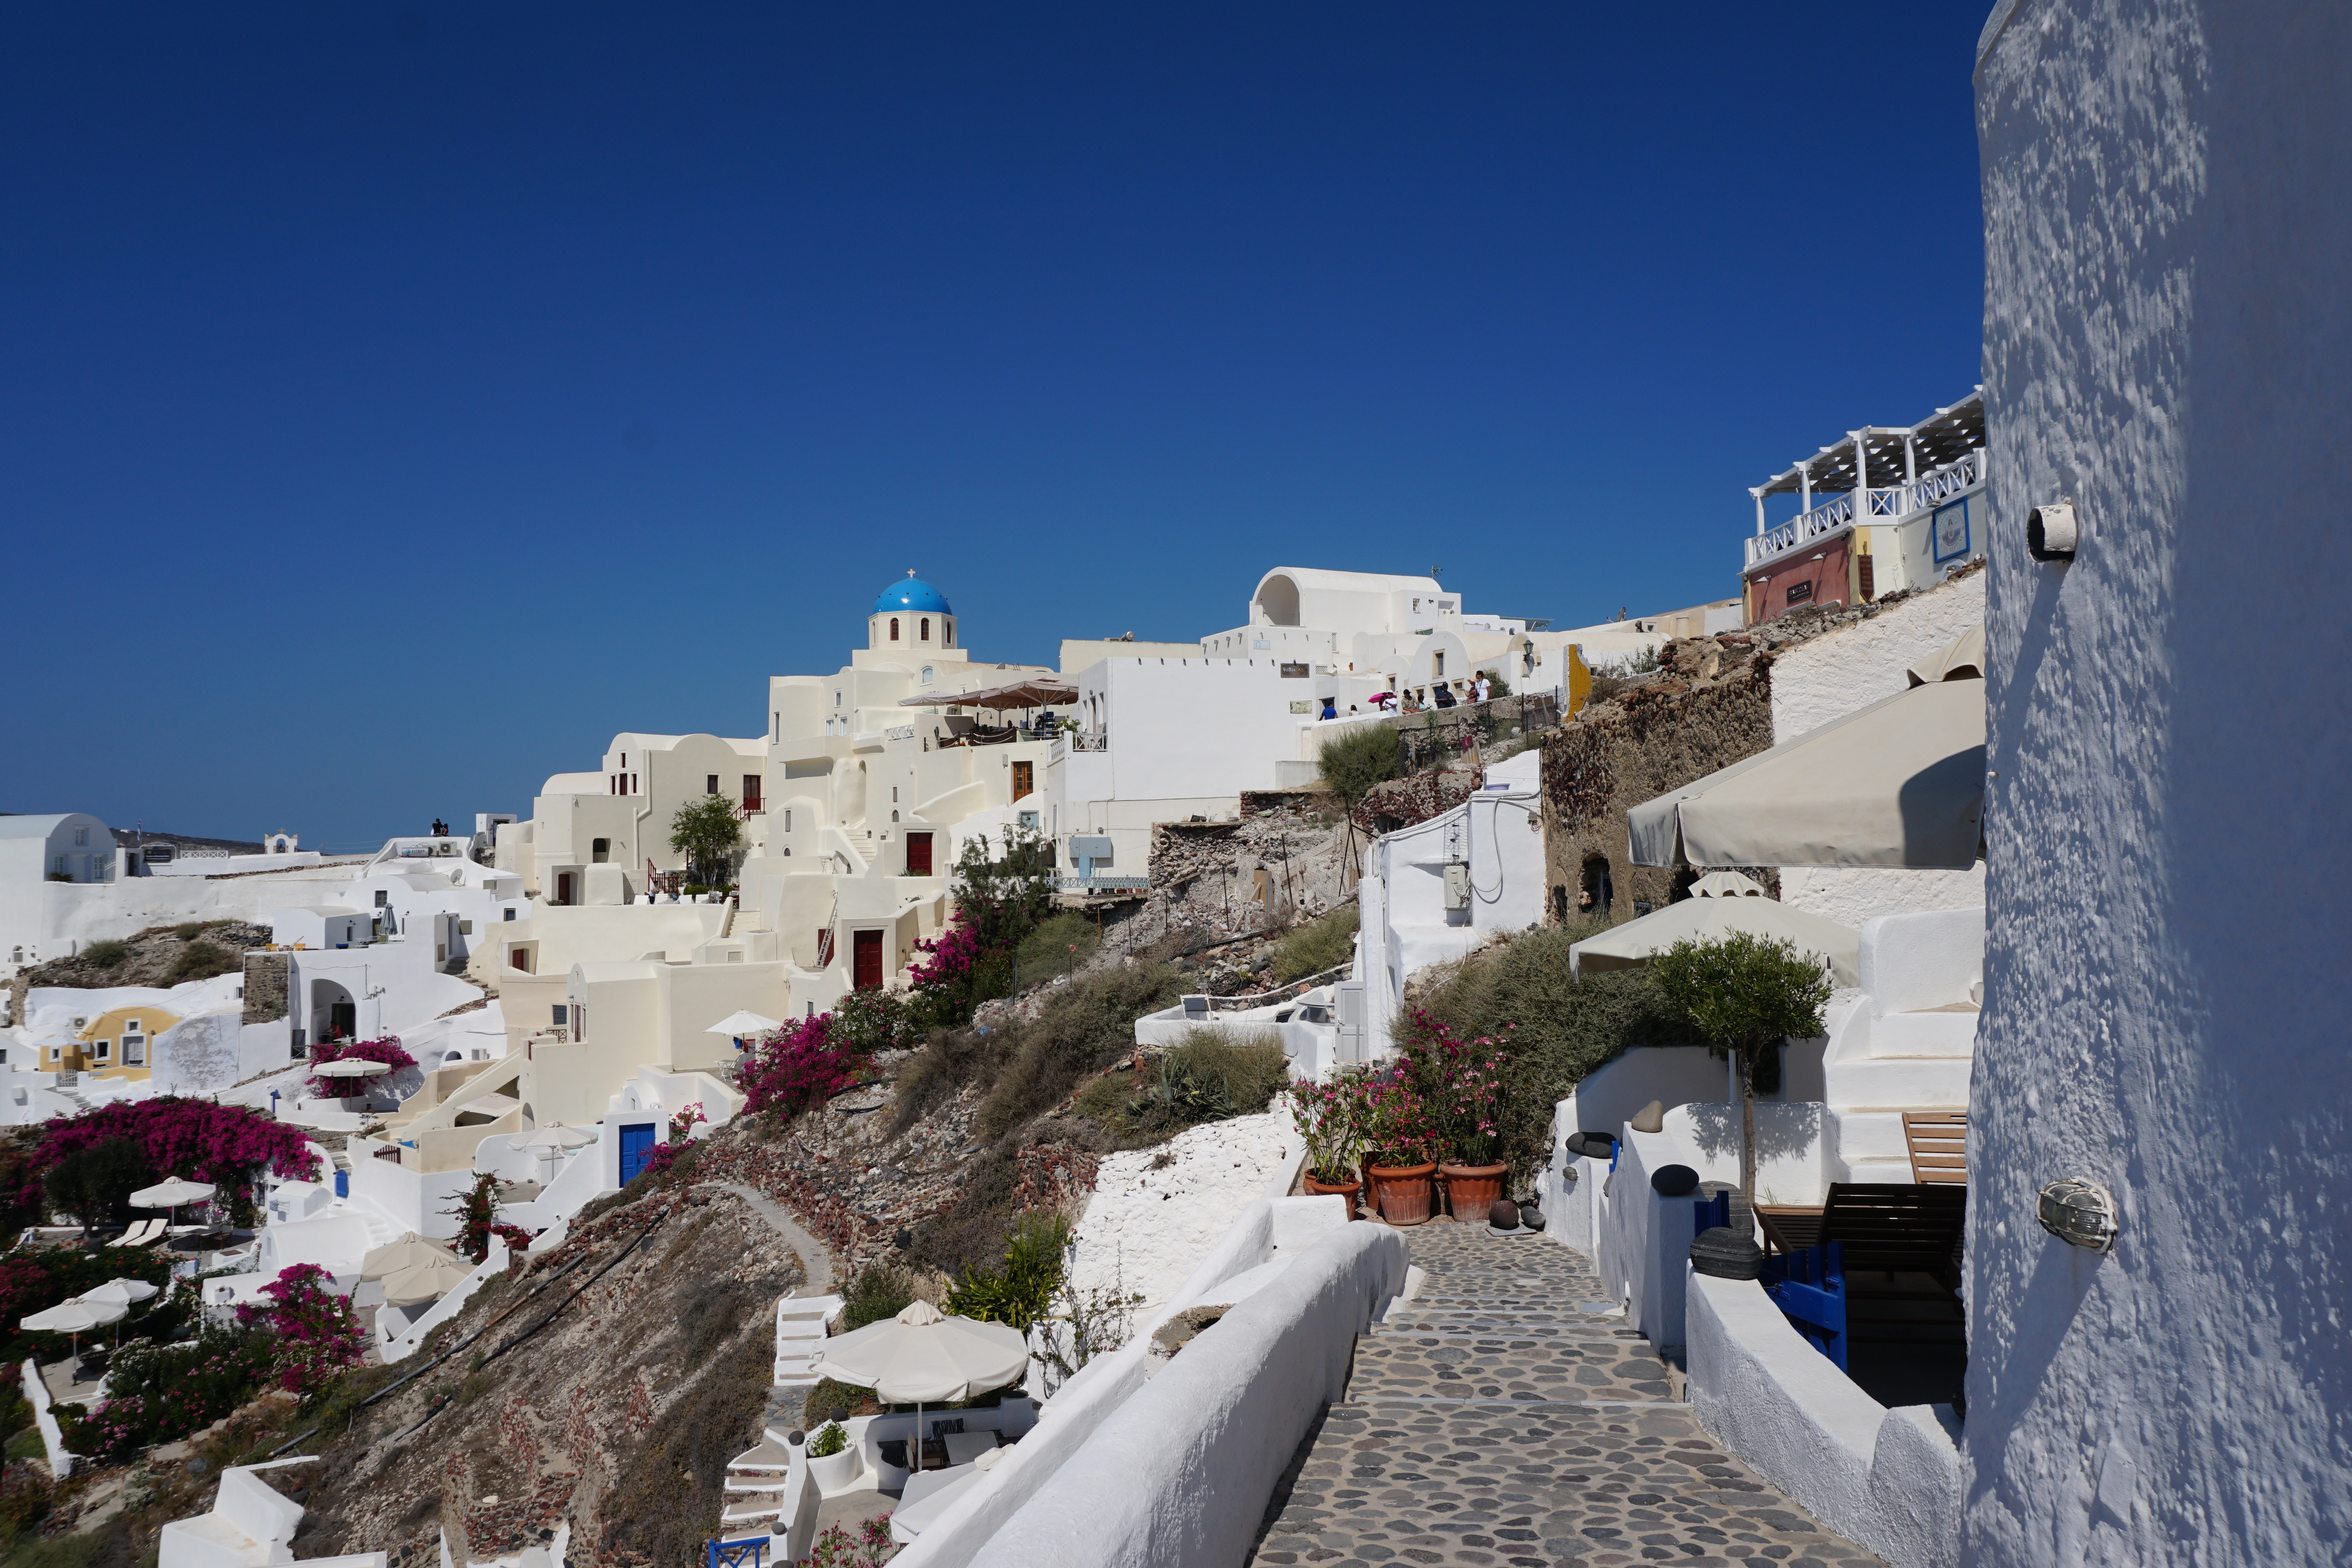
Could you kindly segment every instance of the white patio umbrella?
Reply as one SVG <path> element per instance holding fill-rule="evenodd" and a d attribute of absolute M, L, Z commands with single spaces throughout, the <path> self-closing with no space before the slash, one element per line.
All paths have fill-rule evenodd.
<path fill-rule="evenodd" d="M 77 1300 L 86 1302 L 106 1302 L 130 1306 L 152 1298 L 160 1293 L 160 1287 L 146 1281 L 124 1277 L 120 1277 L 82 1294 Z"/>
<path fill-rule="evenodd" d="M 1859 866 L 1965 870 L 1974 866 L 1981 841 L 1987 718 L 1980 650 L 1971 655 L 1965 637 L 1908 674 L 1919 685 L 1633 809 L 1629 814 L 1631 858 L 1635 864 Z"/>
<path fill-rule="evenodd" d="M 176 1224 L 176 1208 L 186 1204 L 202 1201 L 213 1197 L 217 1189 L 215 1185 L 173 1177 L 153 1186 L 132 1192 L 128 1199 L 131 1206 L 142 1208 L 170 1210 L 173 1223 Z"/>
<path fill-rule="evenodd" d="M 1827 958 L 1838 986 L 1858 986 L 1859 931 L 1763 897 L 1709 897 L 1680 901 L 1570 946 L 1571 974 L 1637 967 L 1680 940 L 1706 941 L 1741 931 L 1769 939 L 1788 938 L 1798 949 Z"/>
<path fill-rule="evenodd" d="M 472 1266 L 455 1257 L 445 1255 L 439 1259 L 415 1264 L 384 1277 L 383 1283 L 386 1303 L 405 1308 L 436 1301 L 457 1287 L 473 1271 Z"/>
<path fill-rule="evenodd" d="M 331 1078 L 350 1078 L 354 1079 L 379 1076 L 391 1072 L 390 1063 L 358 1058 L 341 1058 L 316 1065 L 311 1069 L 313 1076 Z"/>
<path fill-rule="evenodd" d="M 890 1319 L 824 1342 L 810 1370 L 815 1376 L 873 1389 L 884 1403 L 917 1405 L 917 1420 L 910 1453 L 910 1471 L 921 1469 L 921 1406 L 962 1400 L 1018 1382 L 1025 1374 L 1029 1354 L 1024 1334 L 1007 1325 L 942 1313 L 932 1304 L 918 1300 Z"/>
<path fill-rule="evenodd" d="M 577 1128 L 554 1124 L 535 1130 L 521 1141 L 521 1149 L 543 1152 L 559 1152 L 577 1148 L 597 1141 L 597 1134 Z"/>
<path fill-rule="evenodd" d="M 1767 897 L 1767 891 L 1761 884 L 1740 873 L 1727 871 L 1716 871 L 1698 878 L 1688 890 L 1692 897 Z"/>
<path fill-rule="evenodd" d="M 69 1333 L 72 1356 L 79 1359 L 79 1334 L 121 1321 L 128 1312 L 127 1303 L 75 1299 L 20 1320 L 19 1329 Z"/>
<path fill-rule="evenodd" d="M 782 1022 L 743 1009 L 710 1026 L 705 1032 L 729 1036 L 734 1039 L 740 1047 L 743 1038 L 765 1033 L 782 1028 Z"/>
<path fill-rule="evenodd" d="M 407 1232 L 394 1241 L 369 1250 L 362 1260 L 362 1280 L 381 1280 L 410 1269 L 437 1262 L 458 1262 L 456 1255 L 447 1249 L 423 1239 L 414 1232 Z"/>

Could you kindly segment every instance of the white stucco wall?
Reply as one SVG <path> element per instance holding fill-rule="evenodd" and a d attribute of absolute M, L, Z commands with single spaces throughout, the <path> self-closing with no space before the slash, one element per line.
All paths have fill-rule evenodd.
<path fill-rule="evenodd" d="M 1286 1169 L 1299 1143 L 1287 1113 L 1279 1111 L 1192 1127 L 1160 1147 L 1106 1155 L 1079 1226 L 1071 1277 L 1077 1290 L 1087 1291 L 1119 1285 L 1144 1297 L 1139 1312 L 1148 1314 L 1171 1298 L 1248 1206 Z"/>
<path fill-rule="evenodd" d="M 1984 361 L 1992 457 L 1988 954 L 1972 1113 L 1967 1561 L 1980 1563 L 2337 1563 L 2352 1536 L 2352 1364 L 2339 1322 L 2352 1253 L 2352 1071 L 2335 983 L 2352 942 L 2352 909 L 2315 884 L 2352 846 L 2344 804 L 2352 537 L 2341 525 L 2344 393 L 2352 392 L 2352 9 L 2172 1 L 2037 0 L 1994 13 L 1977 77 L 1988 263 Z M 2123 1218 L 2116 1249 L 2104 1258 L 2048 1238 L 2033 1220 L 2036 1186 L 2072 1173 L 2108 1184 Z M 2071 565 L 2033 563 L 2021 543 L 2028 507 L 2071 495 L 2084 537 Z"/>

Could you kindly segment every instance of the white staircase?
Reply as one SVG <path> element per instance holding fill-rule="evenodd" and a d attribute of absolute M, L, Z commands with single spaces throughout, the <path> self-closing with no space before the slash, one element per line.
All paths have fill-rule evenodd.
<path fill-rule="evenodd" d="M 814 1385 L 818 1380 L 813 1364 L 827 1334 L 826 1325 L 845 1304 L 839 1294 L 803 1298 L 789 1295 L 780 1301 L 777 1314 L 772 1382 L 778 1385 Z"/>

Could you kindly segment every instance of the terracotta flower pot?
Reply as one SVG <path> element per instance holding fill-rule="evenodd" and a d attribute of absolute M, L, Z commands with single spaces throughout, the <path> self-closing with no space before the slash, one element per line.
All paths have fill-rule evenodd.
<path fill-rule="evenodd" d="M 1392 1226 L 1418 1225 L 1430 1219 L 1433 1209 L 1434 1162 L 1408 1166 L 1368 1166 L 1367 1173 L 1372 1184 L 1376 1207 L 1383 1219 Z"/>
<path fill-rule="evenodd" d="M 1343 1184 L 1332 1184 L 1320 1181 L 1310 1173 L 1302 1177 L 1304 1188 L 1308 1196 L 1341 1196 L 1345 1202 L 1348 1218 L 1352 1220 L 1361 1218 L 1359 1212 L 1359 1199 L 1363 1187 L 1360 1181 L 1352 1181 Z"/>
<path fill-rule="evenodd" d="M 1444 1164 L 1439 1167 L 1446 1180 L 1451 1214 L 1463 1224 L 1485 1222 L 1494 1203 L 1503 1195 L 1501 1191 L 1507 1168 L 1507 1165 L 1465 1166 Z"/>

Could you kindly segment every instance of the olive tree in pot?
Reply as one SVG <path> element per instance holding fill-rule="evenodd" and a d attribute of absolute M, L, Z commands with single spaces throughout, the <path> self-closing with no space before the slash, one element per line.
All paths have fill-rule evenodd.
<path fill-rule="evenodd" d="M 1752 1208 L 1755 1197 L 1756 1155 L 1754 1097 L 1759 1061 L 1790 1038 L 1812 1038 L 1823 1032 L 1823 1009 L 1832 988 L 1826 963 L 1819 955 L 1802 953 L 1787 938 L 1766 939 L 1750 933 L 1738 932 L 1706 941 L 1685 939 L 1650 957 L 1650 980 L 1664 999 L 1717 1055 L 1730 1056 L 1738 1063 L 1741 1117 L 1740 1191 Z"/>

